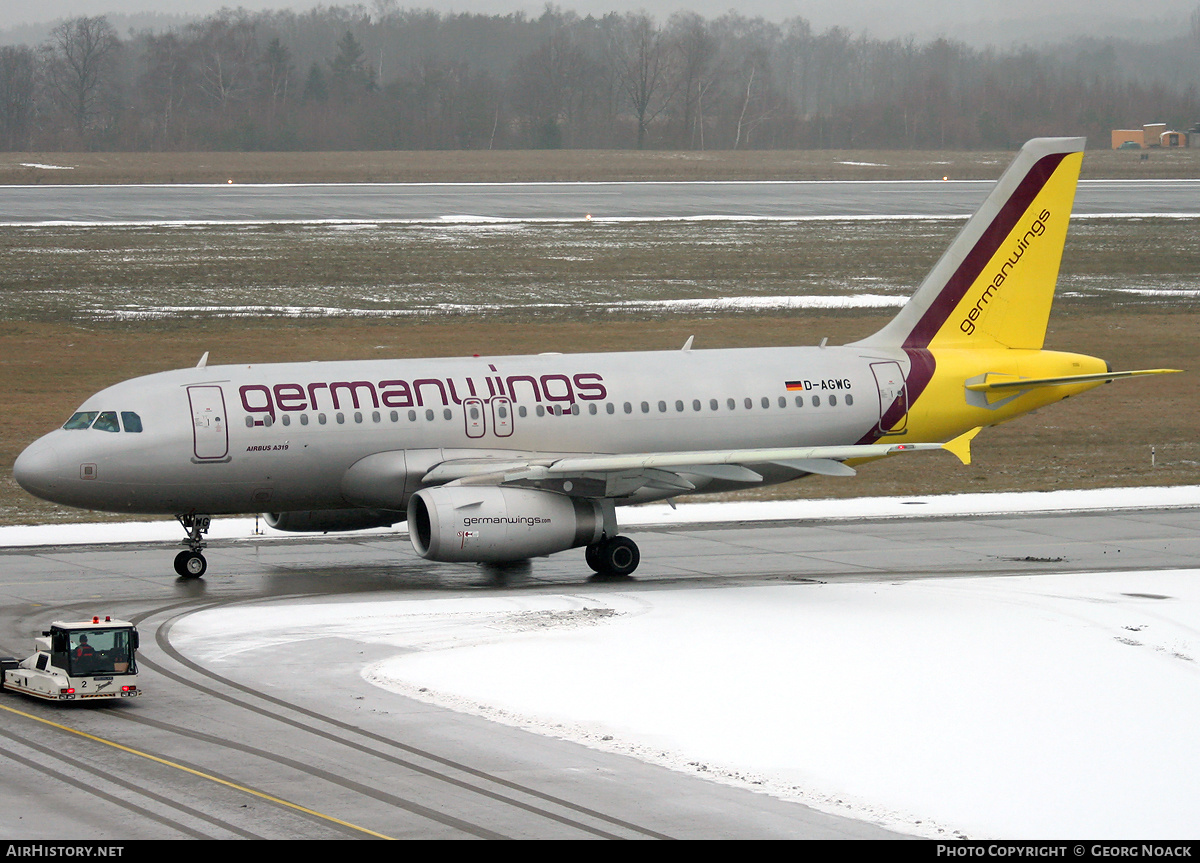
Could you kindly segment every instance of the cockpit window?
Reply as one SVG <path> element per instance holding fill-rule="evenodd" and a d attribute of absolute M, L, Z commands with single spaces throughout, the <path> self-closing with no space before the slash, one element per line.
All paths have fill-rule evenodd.
<path fill-rule="evenodd" d="M 124 411 L 121 414 L 121 420 L 125 431 L 132 433 L 139 433 L 143 430 L 141 418 L 136 412 Z"/>
<path fill-rule="evenodd" d="M 105 411 L 100 413 L 93 425 L 93 429 L 111 432 L 119 432 L 120 430 L 117 419 L 117 415 L 115 411 Z"/>
<path fill-rule="evenodd" d="M 96 411 L 76 412 L 64 425 L 63 428 L 68 430 L 85 429 L 89 427 L 98 415 Z"/>

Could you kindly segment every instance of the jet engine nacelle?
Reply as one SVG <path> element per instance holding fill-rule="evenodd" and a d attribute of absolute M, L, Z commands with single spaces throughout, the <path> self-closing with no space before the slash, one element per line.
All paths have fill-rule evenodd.
<path fill-rule="evenodd" d="M 396 523 L 404 520 L 403 512 L 355 508 L 346 509 L 315 511 L 299 511 L 276 513 L 263 513 L 263 518 L 269 526 L 277 530 L 291 532 L 317 532 L 350 531 L 392 526 Z"/>
<path fill-rule="evenodd" d="M 423 489 L 412 496 L 408 506 L 409 533 L 412 544 L 419 555 L 430 560 L 449 562 L 501 562 L 528 559 L 598 542 L 604 536 L 605 518 L 600 502 L 538 490 L 514 488 L 443 486 Z"/>

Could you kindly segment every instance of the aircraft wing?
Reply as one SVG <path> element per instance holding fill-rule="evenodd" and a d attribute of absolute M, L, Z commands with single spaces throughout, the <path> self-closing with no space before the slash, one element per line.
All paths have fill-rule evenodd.
<path fill-rule="evenodd" d="M 856 472 L 844 461 L 871 459 L 912 452 L 948 450 L 966 464 L 970 463 L 970 442 L 980 429 L 976 428 L 947 443 L 899 443 L 626 454 L 596 454 L 517 458 L 509 460 L 485 459 L 460 459 L 441 462 L 424 475 L 423 484 L 520 486 L 553 490 L 581 497 L 622 497 L 645 487 L 686 492 L 696 487 L 688 476 L 754 483 L 764 478 L 752 468 L 764 465 L 779 465 L 807 473 L 850 477 Z"/>

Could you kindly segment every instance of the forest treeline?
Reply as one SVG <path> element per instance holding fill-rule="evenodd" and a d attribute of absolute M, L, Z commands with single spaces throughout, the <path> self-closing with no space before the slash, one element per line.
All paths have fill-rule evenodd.
<path fill-rule="evenodd" d="M 118 33 L 104 16 L 60 21 L 43 44 L 0 47 L 0 149 L 23 151 L 470 149 L 509 148 L 1003 148 L 1040 134 L 1084 134 L 1105 142 L 1110 129 L 1160 121 L 1186 130 L 1200 119 L 1200 5 L 1187 32 L 1158 44 L 1082 40 L 1043 48 L 979 49 L 948 40 L 876 39 L 835 28 L 818 33 L 801 17 L 778 24 L 732 12 L 713 20 L 682 12 L 661 21 L 645 13 L 581 17 L 549 5 L 541 16 L 457 14 L 401 9 L 391 0 L 376 0 L 370 12 L 363 6 L 320 7 L 309 12 L 225 10 L 171 30 Z"/>

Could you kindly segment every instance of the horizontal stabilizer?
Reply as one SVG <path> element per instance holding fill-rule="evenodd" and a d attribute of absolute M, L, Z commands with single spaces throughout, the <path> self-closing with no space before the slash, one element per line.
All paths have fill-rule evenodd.
<path fill-rule="evenodd" d="M 1106 382 L 1118 379 L 1137 376 L 1178 373 L 1183 370 L 1171 369 L 1149 369 L 1041 378 L 1020 378 L 1009 376 L 991 376 L 985 381 L 965 384 L 968 390 L 981 392 L 1008 391 L 1093 382 Z"/>

